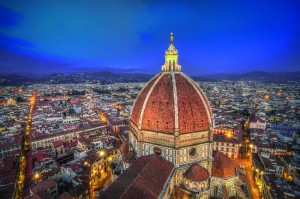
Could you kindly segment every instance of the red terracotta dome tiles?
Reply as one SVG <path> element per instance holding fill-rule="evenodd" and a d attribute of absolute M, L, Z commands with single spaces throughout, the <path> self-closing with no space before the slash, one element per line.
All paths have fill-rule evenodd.
<path fill-rule="evenodd" d="M 226 178 L 231 177 L 235 175 L 235 168 L 233 160 L 221 152 L 218 151 L 214 153 L 214 159 L 212 162 L 212 168 L 211 175 L 215 177 Z"/>
<path fill-rule="evenodd" d="M 200 93 L 204 100 L 209 111 L 208 111 L 211 118 L 212 116 L 212 114 L 210 105 L 209 101 L 207 97 L 204 93 L 202 89 L 200 87 L 196 82 L 193 82 L 195 85 L 197 89 Z"/>
<path fill-rule="evenodd" d="M 131 115 L 131 121 L 137 126 L 144 102 L 150 90 L 154 83 L 157 79 L 160 76 L 158 75 L 151 80 L 150 81 L 143 89 L 138 96 L 135 101 Z"/>
<path fill-rule="evenodd" d="M 204 102 L 206 107 L 207 107 L 210 119 L 211 117 L 212 119 L 212 114 L 210 105 L 209 101 L 207 97 L 203 91 L 198 84 L 189 77 L 185 75 L 184 76 L 188 79 L 189 79 L 191 83 L 195 86 L 197 90 L 200 94 L 203 99 Z"/>
<path fill-rule="evenodd" d="M 205 112 L 205 107 L 200 97 L 194 88 L 190 83 L 184 76 L 180 74 L 176 74 L 175 77 L 176 77 L 176 81 L 178 100 L 178 105 L 179 127 L 179 133 L 181 134 L 185 133 L 198 131 L 207 130 L 209 129 L 208 121 L 208 117 L 206 111 Z"/>
<path fill-rule="evenodd" d="M 174 117 L 174 100 L 171 74 L 163 74 L 162 78 L 157 83 L 153 89 L 146 104 L 142 120 L 142 129 L 161 132 L 170 133 L 174 133 L 175 120 Z"/>
<path fill-rule="evenodd" d="M 199 131 L 208 130 L 211 122 L 211 115 L 209 103 L 203 92 L 195 82 L 188 77 L 181 73 L 161 73 L 151 80 L 142 91 L 138 97 L 134 105 L 131 117 L 131 120 L 137 127 L 141 119 L 141 129 L 145 130 L 162 132 L 165 133 L 175 133 L 175 123 L 178 122 L 179 134 L 181 134 Z M 174 102 L 177 98 L 177 105 L 175 108 Z M 175 114 L 177 110 L 178 112 L 177 117 Z"/>
<path fill-rule="evenodd" d="M 192 181 L 198 181 L 196 182 L 207 180 L 209 177 L 209 172 L 204 168 L 198 164 L 194 164 L 190 166 L 183 175 L 186 178 Z"/>

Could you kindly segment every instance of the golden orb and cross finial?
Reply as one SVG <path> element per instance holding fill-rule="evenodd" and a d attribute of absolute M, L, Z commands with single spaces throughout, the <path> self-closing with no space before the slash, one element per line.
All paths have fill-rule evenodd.
<path fill-rule="evenodd" d="M 171 32 L 170 35 L 170 42 L 173 42 L 174 40 L 173 32 Z"/>

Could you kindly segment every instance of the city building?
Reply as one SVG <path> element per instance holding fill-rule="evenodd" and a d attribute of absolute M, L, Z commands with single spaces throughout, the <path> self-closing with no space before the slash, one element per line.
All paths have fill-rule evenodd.
<path fill-rule="evenodd" d="M 249 128 L 252 129 L 266 129 L 266 121 L 261 118 L 257 116 L 250 121 L 250 125 Z"/>
<path fill-rule="evenodd" d="M 215 151 L 219 151 L 223 153 L 229 157 L 235 159 L 237 159 L 240 152 L 241 143 L 238 139 L 234 137 L 230 134 L 229 135 L 225 135 L 221 133 L 213 134 L 213 150 Z"/>

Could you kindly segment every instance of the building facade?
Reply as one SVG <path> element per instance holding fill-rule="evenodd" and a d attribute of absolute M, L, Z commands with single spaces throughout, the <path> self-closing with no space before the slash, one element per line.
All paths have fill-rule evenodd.
<path fill-rule="evenodd" d="M 240 150 L 241 144 L 239 140 L 231 135 L 230 136 L 219 133 L 220 134 L 214 134 L 213 137 L 213 150 L 215 151 L 219 151 L 225 154 L 229 157 L 233 159 L 237 159 L 240 152 Z"/>

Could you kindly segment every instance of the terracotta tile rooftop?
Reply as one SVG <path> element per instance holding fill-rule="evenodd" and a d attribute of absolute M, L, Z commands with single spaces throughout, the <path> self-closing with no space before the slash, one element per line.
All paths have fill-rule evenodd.
<path fill-rule="evenodd" d="M 73 171 L 74 171 L 81 167 L 81 164 L 80 163 L 76 163 L 69 166 Z"/>
<path fill-rule="evenodd" d="M 64 142 L 59 140 L 57 141 L 56 141 L 52 143 L 54 148 L 59 147 L 64 144 Z"/>
<path fill-rule="evenodd" d="M 215 177 L 226 178 L 231 177 L 236 175 L 235 170 L 235 168 L 233 160 L 221 152 L 218 151 L 214 153 L 214 159 L 212 162 L 212 168 L 211 175 Z"/>
<path fill-rule="evenodd" d="M 43 181 L 39 183 L 31 189 L 33 193 L 37 193 L 45 191 L 50 188 L 54 187 L 56 185 L 56 181 L 52 179 L 47 179 L 49 180 Z"/>
<path fill-rule="evenodd" d="M 198 164 L 192 164 L 186 171 L 186 172 L 182 175 L 186 178 L 192 181 L 203 181 L 208 179 L 209 177 L 209 172 L 204 168 Z"/>
<path fill-rule="evenodd" d="M 59 196 L 57 199 L 73 199 L 73 198 L 71 194 L 67 192 L 64 192 L 60 195 Z"/>
<path fill-rule="evenodd" d="M 49 155 L 43 152 L 39 151 L 40 152 L 35 152 L 37 153 L 33 154 L 33 158 L 37 158 L 35 159 L 40 162 L 46 160 L 46 159 L 50 159 L 53 158 Z"/>
<path fill-rule="evenodd" d="M 114 198 L 125 199 L 133 198 L 154 199 L 158 198 L 174 168 L 173 164 L 169 162 L 161 157 L 156 155 L 151 155 L 149 156 L 144 156 L 139 158 L 123 173 L 102 193 L 99 198 L 106 199 Z"/>

